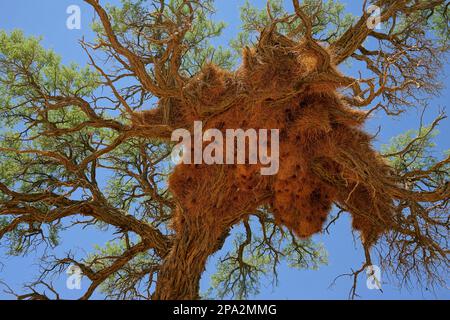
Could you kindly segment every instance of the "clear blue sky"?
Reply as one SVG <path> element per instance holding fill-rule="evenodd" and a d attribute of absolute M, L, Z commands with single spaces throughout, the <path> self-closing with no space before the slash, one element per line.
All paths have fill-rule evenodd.
<path fill-rule="evenodd" d="M 0 5 L 0 29 L 11 30 L 16 28 L 24 30 L 27 35 L 43 36 L 43 45 L 47 48 L 52 48 L 63 57 L 65 64 L 74 61 L 84 65 L 87 60 L 77 41 L 82 37 L 93 38 L 89 27 L 93 14 L 91 9 L 80 0 L 19 0 L 11 1 L 1 0 Z M 329 253 L 329 264 L 316 271 L 294 270 L 282 266 L 279 272 L 279 285 L 274 288 L 269 284 L 261 289 L 261 293 L 253 298 L 266 299 L 346 299 L 351 285 L 351 278 L 341 278 L 333 288 L 329 287 L 334 278 L 340 274 L 349 272 L 351 268 L 358 268 L 363 260 L 363 254 L 359 245 L 353 238 L 348 217 L 344 215 L 331 230 L 331 235 L 318 235 L 314 237 L 315 241 L 323 242 Z M 36 262 L 41 252 L 36 252 L 27 257 L 8 258 L 0 250 L 0 262 L 5 265 L 0 270 L 0 280 L 5 280 L 15 288 L 19 288 L 23 282 L 32 280 L 37 273 Z M 409 289 L 400 290 L 392 283 L 383 284 L 383 293 L 366 289 L 365 279 L 361 278 L 358 292 L 363 299 L 430 299 L 435 298 L 450 299 L 449 289 L 439 288 L 433 293 L 419 289 L 415 286 Z M 111 239 L 111 234 L 92 229 L 88 230 L 74 229 L 62 235 L 63 243 L 54 253 L 61 256 L 70 250 L 82 257 L 93 248 L 94 244 L 102 244 Z M 377 144 L 387 143 L 392 136 L 418 127 L 420 110 L 412 110 L 409 114 L 396 120 L 388 119 L 381 115 L 376 115 L 367 126 L 374 134 L 378 125 L 383 125 L 383 131 L 378 137 Z M 229 23 L 224 35 L 217 43 L 224 45 L 238 32 L 239 22 L 239 8 L 245 0 L 216 0 L 217 13 L 215 18 Z M 66 25 L 66 8 L 73 4 L 80 5 L 82 13 L 82 30 L 67 30 Z M 438 107 L 445 107 L 450 93 L 450 87 L 442 91 L 442 96 L 431 101 L 430 109 L 425 120 L 430 121 L 437 113 Z M 450 129 L 450 121 L 446 121 L 440 128 L 441 133 L 437 140 L 440 150 L 450 149 L 449 135 Z M 64 290 L 65 276 L 63 275 L 54 282 L 66 298 L 77 298 L 81 292 Z M 213 271 L 217 259 L 211 258 L 202 281 L 202 289 L 205 290 L 208 286 L 210 272 Z M 358 13 L 361 11 L 362 0 L 344 0 L 350 12 Z M 442 71 L 447 84 L 450 67 L 447 63 Z M 260 7 L 265 6 L 265 0 L 251 0 Z M 1 291 L 0 298 L 10 298 Z M 101 298 L 101 294 L 96 294 L 95 298 Z M 225 247 L 230 246 L 228 241 Z M 385 274 L 382 280 L 386 280 Z M 88 283 L 84 282 L 84 288 Z"/>

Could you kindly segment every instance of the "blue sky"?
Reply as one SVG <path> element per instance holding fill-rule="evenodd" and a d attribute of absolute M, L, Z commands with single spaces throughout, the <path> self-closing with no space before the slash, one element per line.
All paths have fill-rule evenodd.
<path fill-rule="evenodd" d="M 24 30 L 27 35 L 43 36 L 43 45 L 47 48 L 52 48 L 63 57 L 64 64 L 74 61 L 82 65 L 88 61 L 77 41 L 84 36 L 89 40 L 93 35 L 89 27 L 93 14 L 91 8 L 79 0 L 21 0 L 9 1 L 1 0 L 0 5 L 0 28 L 9 31 L 16 28 Z M 274 288 L 269 284 L 263 286 L 260 294 L 253 298 L 266 299 L 346 299 L 351 285 L 351 278 L 339 279 L 334 287 L 329 287 L 335 277 L 348 272 L 353 268 L 358 268 L 363 260 L 363 254 L 355 235 L 352 235 L 349 218 L 345 215 L 332 227 L 329 235 L 316 235 L 313 240 L 323 243 L 328 251 L 329 263 L 316 271 L 304 270 L 292 270 L 283 265 L 279 271 L 279 284 Z M 414 285 L 409 290 L 397 288 L 394 283 L 383 284 L 383 293 L 365 288 L 365 277 L 361 277 L 358 290 L 363 299 L 450 299 L 449 289 L 437 288 L 434 293 L 420 288 Z M 37 251 L 26 257 L 6 257 L 4 252 L 0 251 L 0 262 L 5 265 L 0 270 L 0 280 L 6 280 L 13 288 L 19 288 L 23 282 L 32 280 L 37 273 L 36 262 L 42 252 Z M 69 249 L 82 257 L 85 253 L 91 251 L 95 244 L 102 244 L 111 239 L 111 234 L 93 229 L 84 230 L 74 229 L 64 233 L 62 245 L 54 253 L 61 256 Z M 419 117 L 421 110 L 411 110 L 407 115 L 397 119 L 389 119 L 381 115 L 375 115 L 368 124 L 368 130 L 375 133 L 378 126 L 382 125 L 383 129 L 376 142 L 377 145 L 388 142 L 390 137 L 408 130 L 417 128 L 419 124 Z M 245 0 L 216 0 L 217 13 L 215 19 L 227 22 L 228 26 L 224 34 L 216 43 L 224 45 L 239 31 L 239 8 Z M 67 7 L 73 4 L 80 5 L 82 16 L 82 30 L 66 29 Z M 450 93 L 450 87 L 446 87 L 441 96 L 430 101 L 430 108 L 425 117 L 426 122 L 430 122 L 437 114 L 439 107 L 445 107 Z M 446 120 L 440 127 L 440 134 L 437 141 L 440 150 L 450 149 L 449 135 L 450 129 L 450 121 Z M 81 292 L 69 291 L 64 288 L 65 278 L 63 274 L 61 279 L 56 279 L 55 284 L 67 298 L 77 298 Z M 209 278 L 217 259 L 213 258 L 209 261 L 207 270 L 202 280 L 202 290 L 207 290 Z M 345 1 L 350 12 L 360 13 L 362 1 Z M 447 63 L 443 70 L 444 83 L 448 83 L 450 67 Z M 261 7 L 266 4 L 263 0 L 250 1 Z M 10 298 L 10 297 L 0 291 L 0 298 Z M 226 242 L 225 248 L 229 247 L 231 239 Z M 95 298 L 101 298 L 101 294 L 96 294 Z M 385 274 L 382 280 L 386 280 Z"/>

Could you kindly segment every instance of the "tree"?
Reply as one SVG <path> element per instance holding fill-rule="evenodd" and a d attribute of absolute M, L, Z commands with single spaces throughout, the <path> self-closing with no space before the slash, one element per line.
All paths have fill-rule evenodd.
<path fill-rule="evenodd" d="M 372 262 L 371 254 L 376 248 L 382 263 L 400 276 L 425 275 L 425 281 L 440 281 L 448 265 L 447 250 L 450 157 L 441 160 L 431 157 L 431 137 L 443 114 L 428 127 L 398 138 L 382 153 L 374 151 L 370 136 L 360 129 L 369 115 L 381 111 L 394 118 L 409 108 L 425 104 L 430 95 L 439 92 L 438 72 L 448 50 L 448 4 L 440 0 L 390 0 L 370 2 L 381 9 L 382 30 L 374 29 L 366 0 L 359 18 L 345 13 L 343 5 L 334 1 L 292 1 L 293 10 L 287 11 L 280 1 L 270 1 L 262 12 L 248 4 L 242 9 L 243 31 L 231 46 L 243 55 L 237 59 L 228 49 L 212 47 L 210 39 L 220 34 L 225 25 L 211 21 L 212 0 L 123 0 L 121 7 L 105 6 L 98 0 L 85 0 L 95 10 L 97 39 L 93 42 L 79 41 L 90 61 L 90 67 L 64 66 L 56 54 L 41 47 L 38 39 L 24 37 L 21 32 L 0 33 L 0 98 L 2 127 L 0 145 L 0 238 L 12 253 L 25 253 L 37 245 L 58 245 L 58 232 L 76 224 L 114 227 L 122 238 L 78 261 L 71 255 L 62 258 L 47 256 L 40 276 L 17 298 L 46 299 L 59 296 L 47 279 L 53 272 L 61 272 L 74 263 L 92 283 L 81 299 L 88 299 L 99 286 L 110 298 L 199 299 L 199 282 L 208 258 L 222 247 L 232 228 L 242 222 L 242 232 L 236 236 L 235 249 L 227 254 L 213 282 L 219 296 L 231 294 L 244 298 L 256 290 L 260 275 L 274 273 L 281 259 L 287 259 L 293 267 L 313 267 L 325 261 L 324 249 L 308 240 L 311 235 L 322 230 L 332 205 L 353 216 L 353 227 L 360 231 L 367 259 L 361 268 L 351 274 L 356 278 Z M 192 129 L 193 120 L 202 120 L 211 128 L 280 128 L 280 173 L 270 178 L 257 175 L 259 165 L 170 165 L 171 134 L 175 128 Z M 346 62 L 358 62 L 359 79 L 342 74 L 336 68 Z M 98 182 L 100 174 L 108 180 L 107 187 Z"/>

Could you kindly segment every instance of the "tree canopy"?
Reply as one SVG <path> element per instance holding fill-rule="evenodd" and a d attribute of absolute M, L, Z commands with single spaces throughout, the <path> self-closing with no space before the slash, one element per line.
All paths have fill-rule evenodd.
<path fill-rule="evenodd" d="M 196 294 L 181 292 L 161 295 L 158 282 L 168 276 L 167 261 L 180 268 L 187 263 L 179 251 L 186 249 L 186 258 L 190 252 L 188 231 L 174 228 L 174 217 L 181 204 L 168 187 L 168 178 L 174 169 L 170 159 L 173 144 L 168 140 L 174 128 L 191 126 L 183 116 L 180 100 L 191 105 L 200 98 L 186 88 L 207 87 L 209 83 L 207 68 L 211 66 L 227 74 L 238 74 L 240 66 L 253 56 L 247 52 L 265 53 L 285 45 L 293 50 L 306 43 L 324 64 L 299 82 L 299 88 L 332 83 L 339 88 L 339 98 L 349 107 L 361 113 L 362 121 L 377 113 L 399 118 L 410 108 L 425 108 L 430 98 L 441 90 L 442 65 L 447 63 L 449 31 L 447 2 L 440 0 L 378 0 L 361 2 L 361 16 L 351 15 L 340 1 L 311 0 L 286 2 L 270 0 L 262 10 L 247 2 L 241 9 L 242 30 L 228 47 L 215 47 L 211 41 L 221 35 L 227 23 L 215 21 L 213 0 L 123 0 L 119 6 L 107 5 L 104 1 L 85 0 L 94 10 L 96 39 L 79 41 L 90 61 L 88 66 L 64 65 L 56 53 L 41 46 L 39 38 L 25 36 L 22 31 L 0 32 L 0 243 L 12 255 L 26 255 L 37 247 L 54 248 L 64 241 L 59 234 L 78 225 L 113 229 L 118 237 L 79 260 L 71 254 L 64 256 L 45 255 L 35 282 L 26 285 L 26 292 L 10 292 L 22 299 L 60 299 L 51 282 L 52 277 L 65 271 L 70 264 L 78 266 L 91 283 L 80 299 L 89 299 L 96 289 L 113 299 L 199 298 L 198 281 L 205 266 L 201 264 L 193 287 Z M 355 279 L 351 294 L 356 295 L 356 278 L 371 263 L 371 251 L 378 253 L 380 262 L 405 282 L 411 277 L 418 277 L 423 283 L 444 281 L 448 263 L 447 254 L 450 157 L 432 142 L 438 126 L 446 117 L 442 111 L 433 122 L 394 138 L 378 152 L 390 166 L 393 185 L 385 187 L 394 197 L 393 223 L 376 242 L 365 245 L 366 261 L 352 275 Z M 232 232 L 228 228 L 208 254 L 218 251 L 229 236 L 234 236 L 232 248 L 220 259 L 206 296 L 247 298 L 258 292 L 263 277 L 276 278 L 278 265 L 285 260 L 292 268 L 317 268 L 327 261 L 326 247 L 301 237 L 276 221 L 270 206 L 263 205 L 230 225 L 240 225 Z M 219 104 L 207 105 L 196 113 L 202 119 L 213 119 L 242 97 L 232 94 Z M 371 18 L 367 10 L 370 3 L 381 8 L 381 29 L 371 29 L 367 22 Z M 358 70 L 358 75 L 331 71 L 344 64 Z M 298 93 L 284 92 L 263 98 L 275 102 Z M 352 209 L 335 202 L 337 216 Z M 354 174 L 371 176 L 370 170 L 363 166 Z M 253 92 L 255 101 L 265 93 Z"/>

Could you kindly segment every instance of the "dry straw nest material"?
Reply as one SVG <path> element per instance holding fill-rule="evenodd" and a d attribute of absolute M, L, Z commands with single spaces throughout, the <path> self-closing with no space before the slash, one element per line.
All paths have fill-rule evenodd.
<path fill-rule="evenodd" d="M 213 237 L 219 237 L 225 229 L 262 205 L 269 206 L 278 224 L 286 226 L 300 237 L 308 237 L 321 231 L 333 204 L 337 203 L 353 215 L 353 228 L 361 231 L 365 244 L 371 244 L 391 224 L 393 195 L 386 192 L 385 185 L 392 185 L 389 168 L 371 146 L 371 137 L 362 130 L 365 114 L 346 105 L 336 91 L 342 84 L 340 73 L 333 67 L 332 59 L 326 50 L 306 42 L 298 44 L 280 35 L 270 33 L 262 34 L 258 46 L 253 49 L 244 49 L 242 66 L 235 72 L 228 72 L 211 65 L 205 66 L 200 74 L 191 80 L 184 90 L 184 99 L 173 102 L 171 113 L 178 125 L 187 128 L 196 120 L 204 121 L 204 128 L 230 129 L 280 129 L 280 166 L 278 174 L 271 176 L 260 176 L 260 165 L 178 165 L 169 178 L 170 189 L 180 205 L 173 222 L 174 228 L 179 231 L 190 224 L 199 224 L 210 231 Z M 162 108 L 151 111 L 148 117 L 153 119 L 163 112 Z M 146 121 L 143 113 L 140 121 Z"/>

